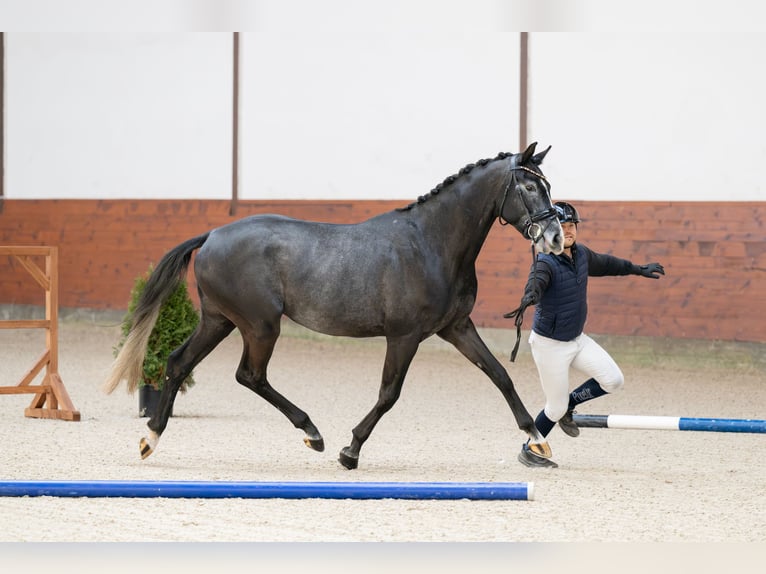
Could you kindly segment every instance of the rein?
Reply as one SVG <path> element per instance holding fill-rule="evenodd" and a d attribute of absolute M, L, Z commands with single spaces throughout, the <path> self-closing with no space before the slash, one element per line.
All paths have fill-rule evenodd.
<path fill-rule="evenodd" d="M 523 316 L 526 309 L 529 305 L 522 303 L 519 307 L 512 311 L 503 315 L 504 318 L 514 318 L 514 322 L 517 332 L 516 341 L 510 356 L 510 362 L 514 362 L 520 345 L 521 333 L 521 329 L 523 322 Z M 533 279 L 533 284 L 536 280 L 536 258 L 534 244 L 532 244 L 531 249 L 532 257 Z"/>

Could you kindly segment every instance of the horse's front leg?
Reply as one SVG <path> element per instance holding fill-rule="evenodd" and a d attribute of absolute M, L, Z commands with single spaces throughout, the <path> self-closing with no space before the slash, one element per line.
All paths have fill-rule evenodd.
<path fill-rule="evenodd" d="M 507 372 L 481 339 L 473 323 L 469 317 L 455 323 L 438 333 L 440 337 L 452 344 L 467 358 L 486 374 L 500 390 L 510 407 L 513 413 L 519 428 L 528 434 L 530 438 L 529 446 L 532 451 L 545 458 L 550 458 L 552 454 L 548 443 L 535 426 L 534 421 L 516 391 L 513 383 Z"/>
<path fill-rule="evenodd" d="M 391 409 L 399 397 L 405 376 L 420 343 L 420 338 L 411 336 L 402 338 L 387 338 L 387 349 L 378 399 L 373 408 L 352 431 L 352 439 L 351 444 L 340 451 L 339 462 L 348 469 L 357 469 L 360 450 L 363 444 L 369 437 L 373 429 L 383 415 Z"/>

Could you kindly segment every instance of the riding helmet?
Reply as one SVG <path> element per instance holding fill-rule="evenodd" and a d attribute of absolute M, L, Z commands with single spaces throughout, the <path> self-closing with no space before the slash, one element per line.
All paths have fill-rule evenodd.
<path fill-rule="evenodd" d="M 553 203 L 555 208 L 560 222 L 572 222 L 576 224 L 580 223 L 580 217 L 575 207 L 566 202 L 561 201 Z"/>

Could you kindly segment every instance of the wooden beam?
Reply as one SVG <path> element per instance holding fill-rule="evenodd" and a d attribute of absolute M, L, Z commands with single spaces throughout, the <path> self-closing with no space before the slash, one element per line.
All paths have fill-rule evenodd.
<path fill-rule="evenodd" d="M 520 32 L 520 79 L 519 83 L 520 87 L 519 126 L 519 146 L 518 151 L 521 152 L 525 150 L 528 144 L 528 32 Z"/>
<path fill-rule="evenodd" d="M 49 320 L 4 320 L 0 322 L 0 330 L 5 329 L 25 329 L 30 328 L 34 329 L 39 328 L 43 328 L 47 329 L 49 326 Z"/>
<path fill-rule="evenodd" d="M 240 32 L 233 32 L 233 88 L 232 111 L 232 194 L 230 208 L 230 216 L 236 216 L 239 199 L 239 101 L 240 57 Z"/>
<path fill-rule="evenodd" d="M 5 139 L 5 126 L 4 122 L 5 112 L 5 55 L 4 51 L 5 43 L 5 33 L 0 31 L 0 214 L 2 214 L 4 205 L 5 193 L 4 181 L 5 181 L 4 173 L 5 161 L 5 151 L 4 147 Z"/>

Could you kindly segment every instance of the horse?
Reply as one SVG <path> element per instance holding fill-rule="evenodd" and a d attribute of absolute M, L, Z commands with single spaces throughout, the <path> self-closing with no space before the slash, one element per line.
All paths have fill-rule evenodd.
<path fill-rule="evenodd" d="M 511 225 L 540 252 L 562 253 L 564 236 L 550 198 L 550 184 L 539 168 L 550 148 L 538 153 L 534 142 L 522 153 L 500 152 L 496 157 L 469 164 L 408 205 L 354 224 L 334 224 L 301 220 L 274 214 L 262 214 L 242 218 L 187 240 L 166 252 L 149 277 L 132 316 L 132 327 L 103 387 L 109 394 L 125 380 L 129 392 L 134 392 L 140 379 L 147 343 L 162 304 L 186 276 L 193 251 L 197 251 L 193 266 L 200 302 L 200 322 L 190 337 L 169 355 L 158 407 L 147 423 L 149 434 L 138 443 L 142 460 L 155 451 L 170 417 L 177 392 L 189 373 L 236 327 L 242 336 L 243 350 L 235 380 L 278 408 L 296 428 L 305 432 L 304 443 L 316 451 L 324 451 L 324 439 L 308 415 L 271 386 L 266 369 L 280 333 L 281 317 L 286 316 L 308 329 L 333 336 L 386 338 L 386 352 L 377 402 L 352 431 L 351 443 L 340 451 L 339 461 L 346 469 L 357 469 L 361 448 L 382 416 L 393 407 L 400 395 L 405 376 L 421 342 L 434 334 L 447 341 L 490 378 L 508 403 L 520 429 L 528 434 L 530 447 L 540 456 L 550 457 L 552 452 L 514 388 L 511 378 L 480 337 L 470 315 L 477 297 L 476 259 L 495 220 Z"/>

